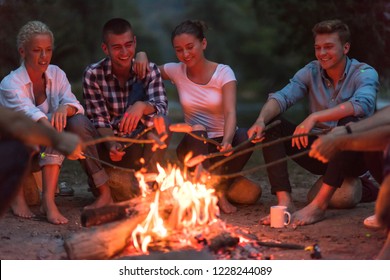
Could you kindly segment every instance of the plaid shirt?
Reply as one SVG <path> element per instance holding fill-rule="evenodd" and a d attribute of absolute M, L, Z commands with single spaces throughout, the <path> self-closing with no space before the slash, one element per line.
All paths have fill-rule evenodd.
<path fill-rule="evenodd" d="M 150 115 L 144 115 L 141 120 L 147 127 L 152 124 L 152 118 L 157 114 L 168 115 L 168 103 L 165 89 L 162 78 L 157 66 L 153 62 L 149 65 L 151 70 L 142 81 L 138 80 L 133 73 L 122 89 L 120 83 L 112 72 L 112 61 L 108 57 L 98 62 L 88 66 L 84 72 L 83 85 L 83 94 L 85 102 L 87 116 L 96 128 L 109 128 L 116 129 L 120 120 L 128 107 L 132 104 L 128 102 L 130 101 L 132 93 L 136 94 L 133 90 L 133 86 L 137 83 L 142 83 L 145 94 L 142 100 L 147 102 L 156 108 L 156 112 Z"/>

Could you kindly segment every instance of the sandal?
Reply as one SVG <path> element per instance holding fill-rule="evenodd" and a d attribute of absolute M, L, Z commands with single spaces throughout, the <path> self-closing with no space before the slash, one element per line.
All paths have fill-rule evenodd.
<path fill-rule="evenodd" d="M 72 187 L 68 186 L 67 186 L 65 182 L 63 182 L 59 184 L 58 189 L 58 195 L 61 196 L 73 196 L 74 194 L 74 189 Z"/>

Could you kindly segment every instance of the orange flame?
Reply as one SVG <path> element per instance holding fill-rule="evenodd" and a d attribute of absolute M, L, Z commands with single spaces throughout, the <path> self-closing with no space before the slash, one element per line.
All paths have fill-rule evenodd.
<path fill-rule="evenodd" d="M 174 167 L 167 171 L 163 169 L 160 165 L 157 165 L 159 173 L 155 179 L 159 187 L 155 194 L 154 200 L 150 206 L 150 210 L 146 218 L 132 233 L 133 245 L 138 250 L 147 253 L 149 244 L 155 240 L 160 240 L 166 238 L 169 232 L 171 235 L 179 232 L 188 236 L 192 236 L 199 232 L 204 231 L 204 227 L 210 225 L 217 220 L 219 213 L 219 209 L 217 205 L 218 200 L 214 189 L 208 188 L 205 184 L 197 183 L 193 183 L 185 179 L 179 168 Z M 167 209 L 171 211 L 165 220 L 162 214 L 167 214 Z M 181 242 L 185 244 L 189 243 L 188 240 L 181 238 Z M 140 175 L 140 186 L 144 181 Z M 144 191 L 143 195 L 152 195 Z M 142 188 L 147 190 L 147 186 Z"/>

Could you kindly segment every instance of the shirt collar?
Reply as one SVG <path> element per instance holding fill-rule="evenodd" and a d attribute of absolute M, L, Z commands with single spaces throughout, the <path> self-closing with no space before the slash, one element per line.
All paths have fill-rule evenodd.
<path fill-rule="evenodd" d="M 21 78 L 23 83 L 26 84 L 32 83 L 32 82 L 29 76 L 26 68 L 24 63 L 23 61 L 20 68 L 21 74 L 22 72 Z M 49 70 L 48 72 L 49 67 L 45 72 L 44 74 L 47 82 L 51 81 L 53 79 L 52 74 Z M 49 66 L 50 68 L 50 65 Z"/>
<path fill-rule="evenodd" d="M 106 77 L 114 78 L 114 75 L 112 71 L 112 62 L 111 58 L 107 56 L 104 60 L 103 63 L 103 70 Z M 131 66 L 130 70 L 131 74 L 130 77 L 134 77 L 135 75 L 135 74 Z M 134 57 L 131 63 L 132 63 L 133 66 L 134 61 Z"/>
<path fill-rule="evenodd" d="M 351 60 L 347 55 L 346 58 L 346 64 L 344 72 L 341 78 L 340 79 L 340 80 L 344 80 L 346 77 L 349 70 L 351 66 L 352 61 Z M 323 78 L 328 80 L 329 79 L 328 75 L 327 75 L 325 70 L 320 66 L 320 69 L 321 75 Z"/>

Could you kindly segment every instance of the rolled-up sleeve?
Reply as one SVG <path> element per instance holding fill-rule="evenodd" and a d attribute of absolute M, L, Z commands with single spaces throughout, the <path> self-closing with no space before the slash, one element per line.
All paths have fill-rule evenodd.
<path fill-rule="evenodd" d="M 349 101 L 352 103 L 354 110 L 354 115 L 357 117 L 365 117 L 370 116 L 374 113 L 375 109 L 376 100 L 377 94 L 379 87 L 379 81 L 378 74 L 375 69 L 367 65 L 359 67 L 361 68 L 356 73 L 355 85 L 356 89 L 354 94 Z"/>
<path fill-rule="evenodd" d="M 308 70 L 306 66 L 298 71 L 285 87 L 278 91 L 274 93 L 270 93 L 268 99 L 275 99 L 278 103 L 280 107 L 281 112 L 284 112 L 307 94 L 308 90 L 307 82 L 308 78 Z"/>

